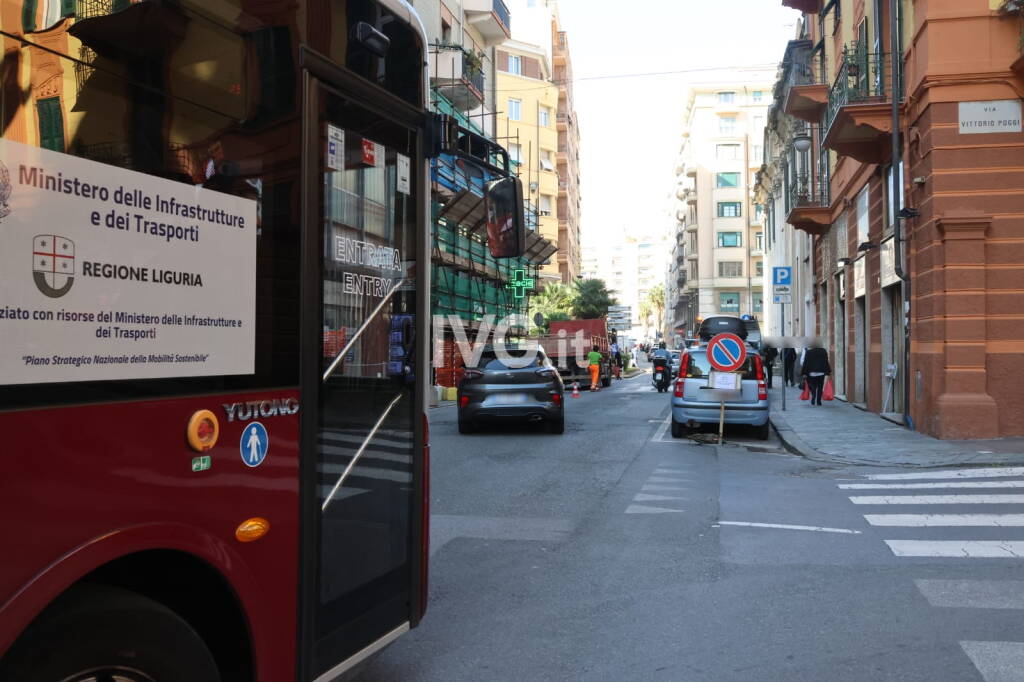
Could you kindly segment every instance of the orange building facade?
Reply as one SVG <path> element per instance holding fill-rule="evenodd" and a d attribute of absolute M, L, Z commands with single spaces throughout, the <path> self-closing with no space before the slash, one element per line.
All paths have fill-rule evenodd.
<path fill-rule="evenodd" d="M 817 333 L 827 342 L 833 362 L 837 394 L 858 405 L 936 437 L 950 439 L 1024 435 L 1024 133 L 1021 127 L 1021 101 L 1024 96 L 1023 20 L 1014 4 L 996 0 L 782 0 L 782 4 L 803 11 L 800 36 L 791 42 L 781 67 L 768 132 L 776 135 L 776 156 L 766 153 L 766 166 L 775 168 L 776 183 L 761 183 L 770 201 L 779 201 L 786 223 L 812 237 L 814 288 L 805 294 L 814 307 Z M 894 35 L 897 67 L 893 68 Z"/>

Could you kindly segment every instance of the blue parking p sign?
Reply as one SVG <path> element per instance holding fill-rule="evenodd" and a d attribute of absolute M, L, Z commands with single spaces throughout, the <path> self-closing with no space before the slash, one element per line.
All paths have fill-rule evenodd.
<path fill-rule="evenodd" d="M 792 281 L 792 267 L 788 266 L 783 267 L 773 267 L 773 285 L 791 285 Z"/>

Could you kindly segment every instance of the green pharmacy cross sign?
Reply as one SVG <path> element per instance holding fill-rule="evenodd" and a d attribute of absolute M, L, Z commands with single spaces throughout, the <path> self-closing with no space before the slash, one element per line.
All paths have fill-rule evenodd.
<path fill-rule="evenodd" d="M 526 277 L 526 270 L 515 270 L 513 279 L 507 285 L 513 289 L 514 297 L 518 299 L 524 298 L 527 290 L 532 290 L 534 287 L 534 279 Z"/>

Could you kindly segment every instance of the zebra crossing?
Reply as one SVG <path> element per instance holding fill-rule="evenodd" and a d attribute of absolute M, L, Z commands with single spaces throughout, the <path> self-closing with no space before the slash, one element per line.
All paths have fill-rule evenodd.
<path fill-rule="evenodd" d="M 655 514 L 680 513 L 686 511 L 680 506 L 688 499 L 684 494 L 691 483 L 688 470 L 679 468 L 677 463 L 664 462 L 649 475 L 639 492 L 634 495 L 633 502 L 625 510 L 625 514 Z"/>
<path fill-rule="evenodd" d="M 362 495 L 386 485 L 410 485 L 412 481 L 412 451 L 414 446 L 413 433 L 407 430 L 379 429 L 346 479 L 344 486 L 334 492 L 333 500 L 338 501 Z M 320 457 L 317 465 L 318 481 L 321 501 L 327 499 L 366 437 L 366 431 L 334 428 L 323 428 L 320 434 Z"/>
<path fill-rule="evenodd" d="M 937 471 L 866 475 L 863 481 L 836 484 L 859 509 L 872 508 L 862 516 L 870 526 L 883 530 L 889 537 L 883 541 L 896 558 L 960 560 L 1005 560 L 1024 559 L 1024 506 L 1007 509 L 1007 505 L 1024 505 L 1024 495 L 1011 492 L 1024 486 L 1024 467 L 991 467 Z M 986 609 L 1017 610 L 1024 619 L 1024 580 L 942 579 L 929 578 L 914 580 L 916 588 L 932 607 L 954 615 L 956 609 Z M 1024 679 L 1024 642 L 963 639 L 958 645 L 986 682 L 1019 682 Z M 888 513 L 885 508 L 916 506 L 928 508 L 928 512 Z M 914 537 L 895 537 L 906 534 Z"/>

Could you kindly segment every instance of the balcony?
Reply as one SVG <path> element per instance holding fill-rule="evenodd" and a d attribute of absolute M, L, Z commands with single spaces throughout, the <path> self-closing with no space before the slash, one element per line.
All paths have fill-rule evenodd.
<path fill-rule="evenodd" d="M 681 271 L 677 277 L 676 282 L 677 287 L 682 288 L 686 286 L 687 280 L 687 276 L 685 272 Z"/>
<path fill-rule="evenodd" d="M 820 4 L 820 0 L 782 0 L 782 6 L 795 9 L 803 13 L 814 14 L 818 13 Z"/>
<path fill-rule="evenodd" d="M 786 221 L 797 229 L 802 230 L 812 235 L 821 235 L 827 231 L 831 223 L 831 212 L 827 186 L 820 182 L 812 184 L 806 174 L 799 174 L 790 186 L 788 200 L 788 213 Z"/>
<path fill-rule="evenodd" d="M 572 124 L 570 115 L 566 113 L 558 113 L 556 116 L 556 127 L 559 132 L 566 132 Z"/>
<path fill-rule="evenodd" d="M 510 28 L 510 13 L 503 0 L 463 0 L 463 8 L 467 21 L 479 31 L 488 46 L 501 44 L 511 37 Z"/>
<path fill-rule="evenodd" d="M 435 45 L 430 56 L 430 65 L 431 85 L 454 104 L 461 111 L 466 112 L 480 107 L 484 101 L 484 73 L 479 60 L 463 47 L 455 45 Z"/>
<path fill-rule="evenodd" d="M 822 143 L 827 148 L 865 163 L 881 163 L 890 154 L 892 78 L 888 60 L 884 54 L 869 53 L 864 50 L 845 48 L 838 75 L 829 92 L 829 100 L 824 122 L 826 133 Z"/>
<path fill-rule="evenodd" d="M 781 96 L 785 113 L 795 118 L 812 123 L 820 122 L 822 113 L 828 105 L 829 89 L 825 75 L 820 63 L 816 64 L 812 54 L 812 43 L 808 40 L 796 40 L 788 44 L 783 63 L 784 74 L 780 84 L 782 89 Z"/>

